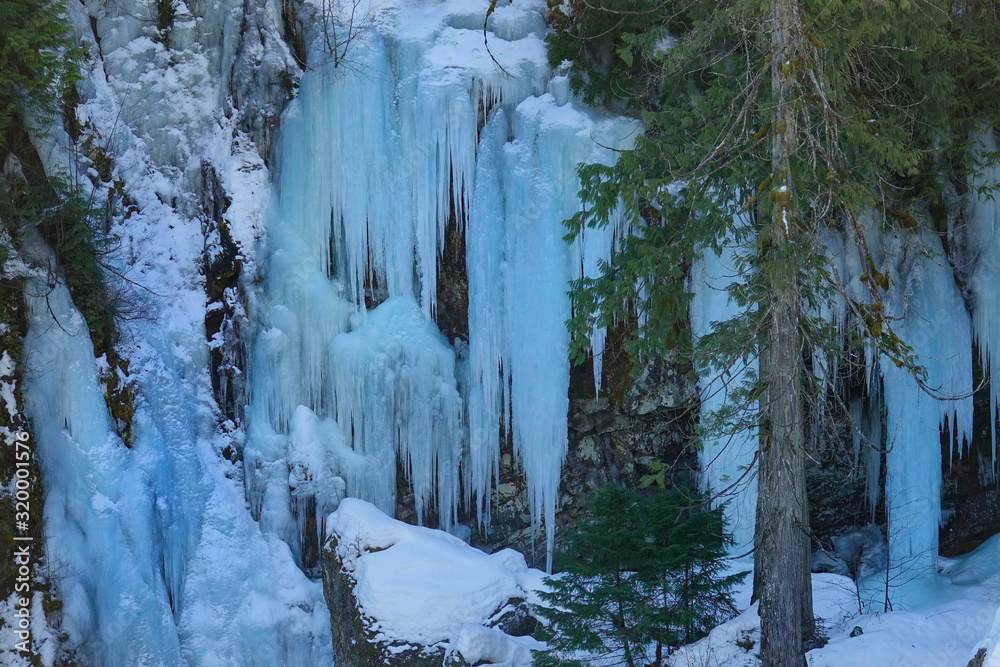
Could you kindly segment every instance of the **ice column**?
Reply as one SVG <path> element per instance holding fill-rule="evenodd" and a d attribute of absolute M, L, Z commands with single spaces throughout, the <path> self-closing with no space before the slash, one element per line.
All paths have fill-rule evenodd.
<path fill-rule="evenodd" d="M 935 395 L 923 391 L 910 371 L 884 355 L 878 360 L 883 380 L 887 422 L 887 464 L 886 497 L 889 519 L 890 559 L 900 581 L 931 570 L 937 558 L 941 479 L 941 426 L 949 425 L 955 447 L 972 438 L 972 325 L 937 235 L 922 229 L 919 237 L 907 232 L 886 233 L 883 240 L 887 266 L 898 278 L 886 296 L 886 313 L 902 319 L 892 325 L 898 336 L 915 349 L 918 364 L 926 369 L 925 384 Z"/>
<path fill-rule="evenodd" d="M 975 196 L 970 197 L 969 216 L 969 245 L 977 255 L 973 259 L 975 266 L 970 283 L 974 297 L 973 317 L 972 323 L 983 369 L 989 373 L 991 430 L 994 468 L 996 467 L 997 439 L 997 415 L 1000 408 L 1000 360 L 995 357 L 1000 348 L 1000 206 L 994 197 Z M 983 178 L 975 181 L 976 185 L 995 183 L 1000 179 L 1000 166 L 994 166 L 986 170 Z M 995 151 L 997 146 L 992 132 L 983 138 L 982 147 L 984 152 Z"/>
<path fill-rule="evenodd" d="M 163 563 L 177 575 L 172 563 L 166 562 L 162 538 L 157 532 L 156 499 L 148 476 L 142 460 L 157 456 L 141 447 L 129 451 L 115 434 L 98 379 L 88 328 L 61 284 L 51 289 L 41 277 L 29 281 L 30 329 L 25 339 L 26 401 L 46 490 L 45 524 L 46 550 L 64 606 L 63 627 L 84 656 L 109 667 L 140 664 L 165 665 L 181 664 L 181 651 L 165 581 L 170 574 L 161 574 L 158 565 Z M 172 593 L 179 602 L 180 588 Z"/>
<path fill-rule="evenodd" d="M 351 495 L 373 502 L 389 515 L 395 511 L 396 457 L 398 452 L 414 490 L 418 520 L 422 518 L 428 505 L 435 501 L 442 528 L 447 530 L 456 520 L 462 438 L 462 401 L 456 385 L 454 353 L 433 322 L 427 320 L 413 298 L 395 297 L 378 306 L 365 317 L 355 315 L 352 330 L 335 338 L 330 346 L 331 381 L 337 419 L 349 447 L 366 461 L 365 466 L 343 466 Z"/>
<path fill-rule="evenodd" d="M 463 227 L 470 204 L 475 174 L 478 129 L 487 111 L 542 91 L 549 75 L 544 43 L 543 4 L 530 1 L 519 7 L 499 7 L 490 19 L 492 49 L 508 73 L 501 71 L 483 47 L 481 27 L 489 3 L 401 4 L 376 8 L 352 40 L 349 62 L 338 68 L 320 66 L 303 76 L 298 96 L 283 116 L 279 144 L 278 195 L 268 222 L 263 274 L 267 277 L 258 302 L 260 317 L 251 371 L 253 403 L 249 410 L 249 439 L 244 452 L 247 492 L 253 512 L 267 532 L 282 536 L 300 559 L 304 526 L 311 524 L 310 508 L 332 507 L 343 492 L 369 500 L 390 514 L 395 510 L 397 455 L 415 490 L 418 518 L 434 507 L 446 527 L 456 519 L 465 409 L 455 381 L 455 354 L 434 326 L 437 263 L 449 220 Z M 323 63 L 323 52 L 315 50 L 313 62 Z"/>
<path fill-rule="evenodd" d="M 738 556 L 753 548 L 757 498 L 756 474 L 753 468 L 758 445 L 758 434 L 753 427 L 703 438 L 701 456 L 702 470 L 701 483 L 711 494 L 720 494 L 715 504 L 725 503 L 725 517 L 733 537 L 732 552 Z M 740 310 L 729 298 L 728 287 L 743 280 L 736 265 L 734 246 L 722 246 L 718 254 L 706 247 L 691 269 L 692 298 L 690 313 L 693 334 L 697 337 L 710 333 L 714 323 L 726 321 L 738 315 Z M 702 414 L 715 412 L 727 404 L 730 392 L 744 381 L 748 372 L 757 372 L 757 362 L 755 358 L 746 366 L 739 360 L 730 369 L 712 369 L 700 380 Z M 753 411 L 754 404 L 745 408 Z"/>

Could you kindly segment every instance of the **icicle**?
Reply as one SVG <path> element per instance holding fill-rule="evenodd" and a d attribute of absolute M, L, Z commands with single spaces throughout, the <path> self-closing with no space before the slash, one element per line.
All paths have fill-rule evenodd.
<path fill-rule="evenodd" d="M 574 263 L 579 262 L 580 269 L 576 277 L 595 278 L 599 276 L 601 263 L 608 263 L 619 239 L 629 231 L 624 228 L 622 209 L 618 208 L 608 226 L 602 229 L 587 228 L 582 230 L 579 238 L 573 246 Z M 600 394 L 603 369 L 603 358 L 607 333 L 606 328 L 601 326 L 595 326 L 589 335 L 593 365 L 593 378 L 596 396 Z M 598 156 L 608 163 L 609 156 L 607 152 Z"/>
<path fill-rule="evenodd" d="M 507 115 L 499 108 L 484 126 L 480 143 L 475 189 L 472 200 L 466 238 L 469 291 L 469 353 L 470 385 L 468 391 L 469 439 L 470 456 L 465 465 L 467 494 L 475 493 L 477 518 L 482 527 L 488 520 L 488 506 L 493 480 L 499 476 L 500 419 L 508 404 L 504 389 L 506 381 L 502 371 L 503 359 L 508 355 L 504 289 L 505 279 L 504 203 L 502 177 L 503 148 L 508 136 Z"/>
<path fill-rule="evenodd" d="M 369 312 L 365 319 L 355 315 L 353 331 L 337 336 L 330 345 L 330 376 L 337 417 L 345 443 L 364 460 L 362 465 L 344 466 L 348 494 L 371 502 L 390 515 L 395 509 L 397 451 L 414 489 L 418 519 L 422 520 L 429 505 L 435 505 L 443 528 L 449 527 L 457 517 L 459 461 L 463 436 L 461 422 L 462 402 L 456 387 L 454 354 L 434 324 L 425 318 L 414 300 L 396 297 Z"/>
<path fill-rule="evenodd" d="M 873 523 L 881 491 L 882 442 L 883 426 L 882 411 L 883 407 L 880 383 L 874 382 L 869 391 L 867 421 L 866 419 L 868 446 L 866 450 L 866 493 Z"/>
<path fill-rule="evenodd" d="M 481 45 L 486 2 L 475 6 L 402 4 L 379 16 L 376 27 L 359 34 L 353 66 L 338 72 L 311 71 L 303 77 L 298 96 L 284 116 L 279 144 L 280 192 L 268 226 L 266 280 L 252 370 L 253 398 L 251 436 L 245 451 L 247 490 L 251 505 L 277 534 L 295 536 L 294 498 L 278 487 L 291 445 L 287 435 L 301 405 L 339 427 L 347 457 L 338 453 L 335 472 L 345 480 L 346 490 L 393 512 L 397 455 L 414 487 L 418 517 L 435 505 L 445 526 L 456 519 L 460 473 L 465 476 L 466 502 L 475 502 L 481 524 L 488 522 L 488 500 L 499 471 L 500 424 L 503 419 L 527 475 L 533 527 L 545 524 L 550 548 L 560 465 L 566 448 L 568 283 L 574 276 L 596 274 L 599 259 L 607 259 L 621 224 L 589 232 L 572 248 L 563 241 L 563 221 L 579 210 L 577 166 L 580 162 L 613 161 L 616 155 L 602 146 L 623 147 L 631 143 L 636 123 L 585 112 L 568 103 L 568 85 L 563 77 L 551 82 L 553 94 L 542 94 L 549 82 L 542 3 L 498 7 L 489 21 L 491 55 Z M 437 266 L 447 227 L 452 221 L 467 232 L 470 334 L 464 407 L 455 382 L 455 358 L 429 318 L 436 312 Z M 293 466 L 296 494 L 309 496 L 312 481 Z M 598 385 L 604 331 L 592 333 Z M 459 472 L 465 412 L 469 418 L 468 458 Z M 387 301 L 366 314 L 365 301 Z M 278 527 L 283 504 L 288 527 Z"/>

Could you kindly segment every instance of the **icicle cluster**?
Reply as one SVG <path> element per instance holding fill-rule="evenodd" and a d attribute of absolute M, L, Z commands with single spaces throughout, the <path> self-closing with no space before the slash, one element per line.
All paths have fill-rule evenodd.
<path fill-rule="evenodd" d="M 394 508 L 397 456 L 414 487 L 418 518 L 434 508 L 445 528 L 455 522 L 462 480 L 467 503 L 474 503 L 481 523 L 488 523 L 488 497 L 498 474 L 500 439 L 510 436 L 527 478 L 534 527 L 544 522 L 551 547 L 560 468 L 567 446 L 569 281 L 609 257 L 618 226 L 587 232 L 576 246 L 565 244 L 563 221 L 579 210 L 577 164 L 615 158 L 610 148 L 628 146 L 637 130 L 634 123 L 581 110 L 570 102 L 566 78 L 550 79 L 544 43 L 543 2 L 529 2 L 499 7 L 489 20 L 490 48 L 502 71 L 483 45 L 481 27 L 488 3 L 446 3 L 430 7 L 398 6 L 386 11 L 356 39 L 349 68 L 321 69 L 304 75 L 298 96 L 282 120 L 278 198 L 269 222 L 261 323 L 253 357 L 250 438 L 245 450 L 247 492 L 254 512 L 272 531 L 294 542 L 304 505 L 288 495 L 289 433 L 303 409 L 309 412 L 315 439 L 326 442 L 320 477 L 342 479 L 345 493 L 369 500 L 391 514 Z M 458 390 L 455 352 L 434 326 L 438 258 L 451 220 L 466 233 L 469 303 L 468 359 L 461 362 L 463 397 Z M 306 484 L 304 476 L 293 488 L 316 494 L 316 506 L 328 507 L 341 486 Z M 603 332 L 594 332 L 595 354 L 603 348 Z"/>
<path fill-rule="evenodd" d="M 1000 408 L 1000 361 L 995 356 L 1000 350 L 1000 205 L 995 198 L 977 194 L 971 197 L 969 221 L 969 245 L 978 255 L 972 258 L 975 266 L 970 282 L 974 298 L 973 331 L 984 371 L 988 370 L 991 393 L 990 398 L 990 410 L 994 474 L 996 466 L 998 415 Z M 994 166 L 973 182 L 974 186 L 997 183 L 1000 179 L 1000 166 Z M 993 132 L 982 139 L 982 150 L 987 153 L 997 149 Z"/>
<path fill-rule="evenodd" d="M 612 149 L 628 145 L 636 130 L 635 124 L 616 118 L 599 118 L 568 103 L 558 103 L 566 80 L 553 80 L 552 92 L 523 101 L 509 117 L 499 109 L 484 127 L 468 232 L 468 258 L 470 313 L 470 460 L 467 468 L 469 488 L 476 492 L 480 517 L 498 464 L 498 425 L 503 418 L 526 473 L 533 526 L 544 520 L 548 545 L 552 543 L 560 466 L 566 451 L 569 378 L 567 321 L 571 315 L 567 292 L 569 279 L 582 273 L 596 274 L 599 259 L 608 260 L 618 229 L 588 230 L 573 247 L 565 243 L 563 221 L 579 211 L 577 163 L 614 160 Z M 603 331 L 593 336 L 595 358 L 603 352 Z M 595 382 L 599 383 L 600 365 L 595 365 Z M 508 132 L 516 138 L 506 143 Z"/>
<path fill-rule="evenodd" d="M 895 269 L 901 278 L 886 296 L 886 313 L 902 319 L 894 323 L 895 332 L 916 350 L 918 363 L 926 370 L 925 385 L 936 395 L 931 395 L 921 389 L 909 369 L 884 356 L 879 361 L 886 412 L 887 468 L 885 495 L 888 512 L 891 556 L 894 563 L 904 570 L 929 571 L 937 558 L 938 528 L 941 517 L 941 427 L 948 426 L 954 446 L 971 441 L 973 408 L 972 401 L 972 328 L 970 319 L 937 235 L 923 230 L 919 237 L 907 232 L 884 234 L 885 264 Z"/>

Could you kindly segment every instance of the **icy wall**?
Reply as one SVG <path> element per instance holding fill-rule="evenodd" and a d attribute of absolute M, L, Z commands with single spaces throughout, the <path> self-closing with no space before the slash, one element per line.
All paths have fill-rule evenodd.
<path fill-rule="evenodd" d="M 829 231 L 823 240 L 832 267 L 843 282 L 844 293 L 825 314 L 846 333 L 850 327 L 865 327 L 849 314 L 847 299 L 884 312 L 887 327 L 913 348 L 913 360 L 920 372 L 868 347 L 863 352 L 867 396 L 855 399 L 850 408 L 856 462 L 867 481 L 868 500 L 873 509 L 883 491 L 888 525 L 888 542 L 891 586 L 904 595 L 906 586 L 935 571 L 941 510 L 942 428 L 949 434 L 947 450 L 956 460 L 971 443 L 973 414 L 972 321 L 939 236 L 927 229 L 908 231 L 880 225 L 871 218 L 864 221 L 862 245 L 867 248 L 874 265 L 891 277 L 887 288 L 877 290 L 878 302 L 866 285 L 870 279 L 857 251 L 858 240 L 848 237 L 850 231 Z M 821 378 L 843 360 L 814 355 L 814 372 Z M 885 596 L 885 572 L 874 575 L 874 597 Z M 884 490 L 880 488 L 881 462 L 884 451 L 886 465 Z"/>
<path fill-rule="evenodd" d="M 974 267 L 970 282 L 974 300 L 972 321 L 974 334 L 983 368 L 988 369 L 991 392 L 990 409 L 994 462 L 997 454 L 997 418 L 1000 407 L 1000 363 L 994 363 L 995 355 L 1000 348 L 1000 208 L 995 195 L 975 194 L 971 200 L 968 230 L 969 264 Z M 975 186 L 992 185 L 1000 181 L 1000 167 L 993 167 L 973 182 Z M 987 152 L 997 150 L 995 134 L 991 133 L 983 138 L 982 149 Z"/>
<path fill-rule="evenodd" d="M 734 539 L 729 551 L 736 556 L 745 555 L 753 549 L 757 497 L 755 464 L 758 442 L 756 429 L 734 427 L 721 434 L 706 434 L 702 439 L 701 461 L 702 465 L 701 484 L 713 494 L 716 506 L 725 503 L 725 519 Z M 736 250 L 732 245 L 721 247 L 719 254 L 706 247 L 691 269 L 690 285 L 693 296 L 690 308 L 692 334 L 697 337 L 711 332 L 713 323 L 726 321 L 739 314 L 739 308 L 729 300 L 728 288 L 742 280 L 735 257 Z M 718 411 L 728 404 L 731 391 L 741 385 L 750 373 L 757 373 L 757 361 L 754 357 L 746 366 L 739 362 L 727 369 L 712 369 L 700 380 L 700 396 L 702 414 Z"/>
<path fill-rule="evenodd" d="M 83 134 L 73 138 L 56 125 L 38 148 L 48 168 L 93 184 L 95 202 L 111 202 L 111 233 L 121 246 L 109 260 L 128 280 L 116 284 L 140 306 L 119 347 L 137 390 L 131 448 L 122 443 L 102 398 L 107 359 L 95 359 L 83 323 L 40 245 L 26 255 L 31 315 L 24 400 L 33 422 L 46 489 L 46 542 L 70 646 L 95 665 L 313 665 L 331 661 L 330 623 L 314 568 L 326 518 L 345 495 L 364 499 L 393 514 L 399 466 L 414 491 L 418 518 L 435 516 L 457 535 L 457 508 L 464 502 L 487 527 L 502 438 L 509 438 L 526 476 L 532 524 L 551 546 L 561 466 L 567 448 L 569 280 L 594 273 L 624 229 L 616 224 L 566 245 L 562 221 L 578 210 L 576 164 L 611 160 L 638 132 L 635 123 L 582 108 L 571 99 L 565 77 L 549 70 L 543 42 L 545 3 L 531 0 L 499 5 L 488 22 L 490 54 L 482 41 L 487 0 L 364 4 L 334 68 L 319 20 L 306 5 L 301 21 L 280 1 L 173 2 L 165 16 L 147 1 L 92 2 L 68 9 L 88 54 L 77 113 Z M 888 359 L 868 358 L 871 396 L 882 396 L 887 419 L 890 544 L 900 572 L 932 570 L 940 511 L 940 427 L 947 422 L 957 452 L 970 434 L 973 334 L 992 377 L 994 421 L 1000 378 L 989 354 L 999 346 L 997 205 L 984 197 L 971 202 L 968 233 L 971 319 L 936 235 L 914 238 L 873 231 L 868 246 L 899 278 L 884 300 L 901 336 L 916 346 L 930 387 L 952 402 L 932 399 Z M 250 398 L 243 425 L 226 418 L 213 396 L 209 352 L 223 343 L 204 323 L 216 309 L 248 310 Z M 756 495 L 752 475 L 739 482 L 756 449 L 753 432 L 705 442 L 703 482 L 716 492 L 738 482 L 728 512 L 740 550 L 751 542 Z M 469 291 L 469 341 L 448 340 L 435 325 L 438 263 L 449 224 L 464 232 Z M 692 325 L 698 335 L 733 311 L 722 289 L 732 277 L 731 256 L 707 253 L 694 268 Z M 223 252 L 227 236 L 243 269 L 243 291 L 227 287 L 223 302 L 207 303 L 204 268 Z M 854 299 L 864 300 L 859 259 L 842 239 L 830 238 L 827 245 Z M 284 25 L 312 49 L 294 101 L 277 116 L 300 71 L 280 33 Z M 726 388 L 703 379 L 704 409 L 718 407 Z M 598 391 L 605 332 L 591 334 Z M 260 157 L 278 132 L 273 175 Z M 873 499 L 878 486 L 880 457 L 868 456 Z M 848 327 L 845 303 L 828 315 Z M 111 160 L 107 179 L 94 166 L 102 156 Z M 221 191 L 206 205 L 209 180 Z"/>
<path fill-rule="evenodd" d="M 614 158 L 612 149 L 630 144 L 636 124 L 582 109 L 570 101 L 566 81 L 547 70 L 542 2 L 521 2 L 499 7 L 489 21 L 490 58 L 480 31 L 488 3 L 448 2 L 426 6 L 402 3 L 376 9 L 359 28 L 343 65 L 333 67 L 320 39 L 310 57 L 318 67 L 303 77 L 298 96 L 282 118 L 276 199 L 267 224 L 265 283 L 259 298 L 260 325 L 253 351 L 249 441 L 244 452 L 248 495 L 264 529 L 282 536 L 298 553 L 305 511 L 316 511 L 315 529 L 321 536 L 326 513 L 344 493 L 370 501 L 391 515 L 395 506 L 397 455 L 415 492 L 418 520 L 431 508 L 445 529 L 454 525 L 463 481 L 466 503 L 475 503 L 481 521 L 488 521 L 488 498 L 497 474 L 502 421 L 527 476 L 534 525 L 543 526 L 551 546 L 560 467 L 567 445 L 569 280 L 608 257 L 617 229 L 590 233 L 575 247 L 565 244 L 563 221 L 579 209 L 577 164 Z M 469 342 L 453 348 L 434 325 L 437 266 L 449 220 L 466 232 L 469 285 Z M 296 418 L 313 422 L 317 435 L 309 444 L 296 436 Z M 318 480 L 309 504 L 292 502 L 297 490 Z M 294 467 L 305 446 L 318 467 Z"/>
<path fill-rule="evenodd" d="M 240 470 L 219 454 L 235 442 L 222 421 L 209 378 L 204 261 L 218 249 L 201 202 L 204 172 L 214 170 L 231 196 L 228 214 L 232 236 L 248 246 L 254 239 L 268 188 L 266 169 L 245 131 L 261 130 L 260 119 L 241 116 L 231 104 L 240 82 L 294 66 L 283 41 L 268 26 L 280 25 L 279 3 L 245 6 L 244 2 L 172 3 L 170 16 L 156 16 L 156 3 L 69 3 L 69 14 L 87 54 L 77 113 L 80 135 L 71 137 L 57 124 L 37 146 L 48 171 L 76 179 L 98 206 L 108 204 L 111 214 L 110 288 L 120 293 L 128 320 L 118 348 L 136 392 L 129 447 L 122 442 L 104 401 L 107 358 L 96 359 L 86 327 L 40 246 L 25 254 L 31 327 L 25 342 L 25 405 L 30 415 L 45 487 L 45 528 L 47 566 L 62 603 L 60 627 L 79 660 L 94 665 L 314 665 L 331 660 L 329 621 L 320 585 L 303 575 L 286 544 L 263 534 L 246 509 Z M 258 95 L 261 110 L 278 98 L 265 90 Z"/>
<path fill-rule="evenodd" d="M 905 277 L 886 296 L 887 313 L 900 319 L 894 327 L 901 339 L 912 344 L 927 375 L 922 378 L 931 394 L 921 390 L 911 372 L 883 355 L 879 360 L 886 410 L 886 480 L 885 489 L 891 562 L 903 579 L 913 573 L 933 571 L 938 551 L 938 529 L 941 518 L 941 427 L 949 427 L 956 456 L 972 438 L 972 324 L 937 235 L 925 231 L 918 236 L 906 232 L 884 238 L 885 262 Z"/>

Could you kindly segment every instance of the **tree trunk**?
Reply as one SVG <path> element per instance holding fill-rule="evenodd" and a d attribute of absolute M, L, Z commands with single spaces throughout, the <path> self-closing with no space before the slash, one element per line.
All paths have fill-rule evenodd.
<path fill-rule="evenodd" d="M 801 310 L 798 277 L 799 269 L 788 255 L 797 234 L 791 158 L 796 149 L 795 115 L 790 109 L 792 44 L 801 35 L 797 0 L 774 0 L 772 7 L 771 43 L 772 49 L 771 71 L 774 106 L 772 156 L 773 182 L 778 191 L 769 213 L 773 245 L 762 267 L 771 295 L 766 341 L 762 341 L 762 377 L 768 385 L 762 403 L 763 421 L 759 466 L 756 535 L 755 582 L 760 603 L 761 631 L 761 659 L 763 667 L 806 667 L 802 640 L 813 632 L 807 498 L 805 486 L 805 446 L 802 344 L 799 323 Z"/>

